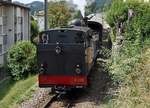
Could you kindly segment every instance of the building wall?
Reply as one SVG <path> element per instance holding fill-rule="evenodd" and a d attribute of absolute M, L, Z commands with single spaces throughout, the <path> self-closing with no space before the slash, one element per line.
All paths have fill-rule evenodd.
<path fill-rule="evenodd" d="M 5 8 L 5 6 L 0 6 L 0 64 L 3 64 L 4 60 L 4 55 L 7 45 L 6 47 L 7 41 L 7 23 L 8 25 L 7 20 L 8 20 L 7 17 L 6 12 L 7 12 Z"/>
<path fill-rule="evenodd" d="M 6 30 L 8 31 L 5 31 L 7 38 L 6 46 L 5 51 L 7 51 L 14 43 L 14 31 L 15 33 L 14 24 L 14 20 L 15 22 L 14 17 L 14 7 L 11 6 L 7 6 L 4 8 L 6 12 L 5 14 L 7 18 L 7 26 Z"/>
<path fill-rule="evenodd" d="M 23 22 L 23 26 L 24 24 L 23 29 L 23 37 L 24 35 L 23 39 L 26 40 L 30 40 L 30 14 L 27 10 L 23 10 L 22 14 L 23 13 L 24 13 Z"/>
<path fill-rule="evenodd" d="M 5 60 L 4 54 L 6 57 L 6 54 L 5 53 L 10 49 L 12 45 L 16 43 L 17 41 L 24 40 L 29 40 L 30 38 L 30 23 L 29 10 L 25 8 L 19 7 L 14 5 L 10 5 L 6 6 L 7 5 L 3 6 L 0 6 L 0 64 L 3 64 Z M 1 50 L 1 44 L 2 46 L 2 53 Z M 1 23 L 2 21 L 2 25 Z"/>

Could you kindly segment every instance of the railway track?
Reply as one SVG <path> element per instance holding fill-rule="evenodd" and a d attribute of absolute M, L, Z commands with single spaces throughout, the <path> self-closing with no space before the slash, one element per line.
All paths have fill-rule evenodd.
<path fill-rule="evenodd" d="M 51 104 L 55 101 L 57 100 L 58 96 L 58 94 L 57 94 L 53 96 L 52 95 L 51 99 L 46 102 L 45 103 L 42 108 L 50 108 Z"/>
<path fill-rule="evenodd" d="M 45 106 L 44 104 L 42 108 L 52 108 L 56 105 L 53 106 L 54 103 L 57 102 L 61 102 L 64 104 L 62 105 L 56 104 L 57 106 L 57 108 L 72 108 L 73 106 L 73 102 L 74 104 L 73 100 L 74 101 L 71 95 L 69 94 L 54 94 L 56 95 L 52 96 L 52 98 L 45 103 Z"/>

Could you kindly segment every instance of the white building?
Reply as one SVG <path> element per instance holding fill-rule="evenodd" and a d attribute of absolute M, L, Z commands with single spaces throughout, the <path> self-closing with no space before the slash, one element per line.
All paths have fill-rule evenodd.
<path fill-rule="evenodd" d="M 30 38 L 30 12 L 29 14 L 30 9 L 22 5 L 12 3 L 11 0 L 1 0 L 0 3 L 0 64 L 3 64 L 5 60 L 5 55 L 10 47 L 18 41 L 23 40 L 29 40 Z"/>
<path fill-rule="evenodd" d="M 44 10 L 42 10 L 36 13 L 35 13 L 34 17 L 36 21 L 37 19 L 39 30 L 42 31 L 44 30 Z"/>

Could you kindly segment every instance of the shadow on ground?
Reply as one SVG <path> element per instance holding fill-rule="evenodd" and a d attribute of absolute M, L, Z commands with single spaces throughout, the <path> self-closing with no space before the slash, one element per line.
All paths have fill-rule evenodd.
<path fill-rule="evenodd" d="M 77 97 L 77 102 L 74 103 L 82 103 L 91 102 L 95 104 L 96 106 L 100 106 L 101 104 L 106 102 L 105 99 L 108 95 L 112 95 L 109 92 L 110 88 L 112 87 L 112 83 L 111 78 L 109 75 L 108 71 L 106 64 L 106 62 L 102 60 L 98 60 L 96 65 L 91 72 L 90 76 L 89 77 L 90 81 L 90 85 L 86 89 L 78 90 L 74 93 Z"/>

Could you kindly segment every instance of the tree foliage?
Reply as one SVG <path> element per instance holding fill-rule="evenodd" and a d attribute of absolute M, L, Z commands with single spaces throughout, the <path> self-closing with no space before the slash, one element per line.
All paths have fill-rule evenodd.
<path fill-rule="evenodd" d="M 34 45 L 30 42 L 26 41 L 21 41 L 23 42 L 19 42 L 17 43 L 9 50 L 7 60 L 8 58 L 8 65 L 10 72 L 12 76 L 15 80 L 18 80 L 26 76 L 31 73 L 34 73 L 36 68 L 36 49 Z"/>
<path fill-rule="evenodd" d="M 114 0 L 112 3 L 112 4 L 108 12 L 107 13 L 107 17 L 106 18 L 108 19 L 106 19 L 110 26 L 113 27 L 115 26 L 118 20 L 124 21 L 127 20 L 128 9 L 128 5 L 127 7 L 121 0 Z"/>
<path fill-rule="evenodd" d="M 85 14 L 88 15 L 94 13 L 102 12 L 105 7 L 110 4 L 112 0 L 96 0 L 90 1 L 92 0 L 86 0 L 87 4 L 85 8 Z"/>
<path fill-rule="evenodd" d="M 53 28 L 62 26 L 66 26 L 71 17 L 71 14 L 67 5 L 65 1 L 51 1 L 47 4 L 49 4 L 48 9 L 48 23 L 50 28 Z"/>
<path fill-rule="evenodd" d="M 39 29 L 37 21 L 32 18 L 31 19 L 31 42 L 34 43 L 34 39 L 38 36 L 39 30 Z"/>
<path fill-rule="evenodd" d="M 144 3 L 140 3 L 133 0 L 132 1 L 124 2 L 120 1 L 122 0 L 114 0 L 114 1 L 111 6 L 111 7 L 107 13 L 107 21 L 114 30 L 114 34 L 116 34 L 116 32 L 117 26 L 116 28 L 117 22 L 122 22 L 124 25 L 124 31 L 123 36 L 129 41 L 131 41 L 137 43 L 137 41 L 142 43 L 143 40 L 147 37 L 149 37 L 150 33 L 150 6 Z M 129 19 L 128 13 L 129 9 L 132 10 L 133 10 L 133 15 L 131 19 Z"/>

